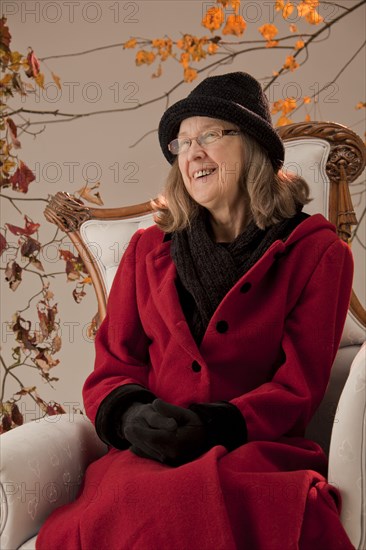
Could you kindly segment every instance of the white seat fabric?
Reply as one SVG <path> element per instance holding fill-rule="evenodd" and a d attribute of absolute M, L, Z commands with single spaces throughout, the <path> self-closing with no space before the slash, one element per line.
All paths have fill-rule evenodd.
<path fill-rule="evenodd" d="M 75 499 L 85 471 L 88 465 L 106 452 L 107 448 L 98 438 L 91 423 L 85 416 L 76 414 L 46 417 L 29 423 L 1 435 L 1 467 L 0 471 L 1 511 L 0 546 L 1 550 L 14 550 L 38 532 L 41 525 L 54 509 Z"/>
<path fill-rule="evenodd" d="M 35 550 L 36 546 L 35 547 L 36 543 L 37 535 L 36 535 L 30 539 L 23 544 L 19 547 L 19 550 Z"/>

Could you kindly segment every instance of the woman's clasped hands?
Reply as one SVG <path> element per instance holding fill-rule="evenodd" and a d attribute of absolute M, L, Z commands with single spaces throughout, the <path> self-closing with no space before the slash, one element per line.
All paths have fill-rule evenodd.
<path fill-rule="evenodd" d="M 152 459 L 169 465 L 176 466 L 189 462 L 207 450 L 205 427 L 199 416 L 193 410 L 170 404 L 160 399 L 155 399 L 151 404 L 133 403 L 125 412 L 122 417 L 121 430 L 125 438 L 131 445 L 130 450 L 140 457 Z"/>

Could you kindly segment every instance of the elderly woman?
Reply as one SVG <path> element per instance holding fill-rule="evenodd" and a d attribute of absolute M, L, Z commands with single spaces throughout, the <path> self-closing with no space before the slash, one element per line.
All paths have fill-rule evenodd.
<path fill-rule="evenodd" d="M 111 446 L 108 454 L 90 466 L 77 501 L 53 513 L 38 537 L 38 550 L 296 550 L 346 550 L 352 548 L 339 519 L 339 493 L 325 481 L 326 459 L 318 445 L 304 438 L 304 432 L 325 391 L 348 308 L 352 278 L 352 259 L 348 247 L 338 239 L 334 227 L 319 214 L 308 217 L 301 209 L 309 200 L 309 189 L 303 179 L 283 173 L 284 147 L 271 123 L 267 100 L 258 82 L 248 74 L 238 72 L 204 79 L 187 97 L 170 107 L 160 120 L 159 135 L 162 151 L 172 166 L 163 196 L 155 201 L 156 225 L 134 234 L 113 282 L 107 316 L 97 334 L 95 369 L 84 385 L 85 408 L 102 440 Z"/>

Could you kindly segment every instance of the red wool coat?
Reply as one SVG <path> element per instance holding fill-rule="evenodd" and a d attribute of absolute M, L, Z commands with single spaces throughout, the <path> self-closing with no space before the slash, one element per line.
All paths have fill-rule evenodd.
<path fill-rule="evenodd" d="M 84 397 L 87 414 L 93 421 L 101 401 L 116 387 L 129 383 L 141 384 L 165 401 L 185 407 L 193 403 L 229 400 L 240 409 L 248 426 L 248 443 L 229 453 L 224 447 L 217 446 L 193 462 L 174 468 L 115 449 L 89 467 L 80 496 L 74 503 L 56 511 L 46 523 L 38 537 L 37 550 L 232 550 L 237 549 L 260 550 L 346 550 L 353 548 L 339 521 L 339 494 L 325 481 L 326 459 L 319 446 L 303 438 L 305 428 L 323 396 L 340 339 L 349 303 L 353 266 L 350 250 L 336 235 L 334 227 L 320 215 L 313 215 L 300 224 L 285 242 L 275 241 L 264 255 L 233 287 L 218 306 L 198 348 L 190 332 L 180 305 L 175 285 L 176 270 L 170 255 L 170 241 L 163 242 L 163 233 L 156 227 L 138 231 L 133 237 L 117 272 L 109 299 L 108 314 L 97 334 L 95 369 L 84 385 Z"/>

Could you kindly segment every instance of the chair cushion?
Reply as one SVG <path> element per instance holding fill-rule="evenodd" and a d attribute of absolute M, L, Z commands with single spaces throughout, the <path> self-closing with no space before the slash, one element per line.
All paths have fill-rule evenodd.
<path fill-rule="evenodd" d="M 36 546 L 35 547 L 37 536 L 37 535 L 33 537 L 20 546 L 18 550 L 35 550 Z"/>
<path fill-rule="evenodd" d="M 13 550 L 36 534 L 42 524 L 51 512 L 60 506 L 74 500 L 77 493 L 87 466 L 105 453 L 107 449 L 97 436 L 91 423 L 84 415 L 70 414 L 46 417 L 23 425 L 1 435 L 1 466 L 0 473 L 1 517 L 1 541 L 0 546 L 1 550 Z"/>

